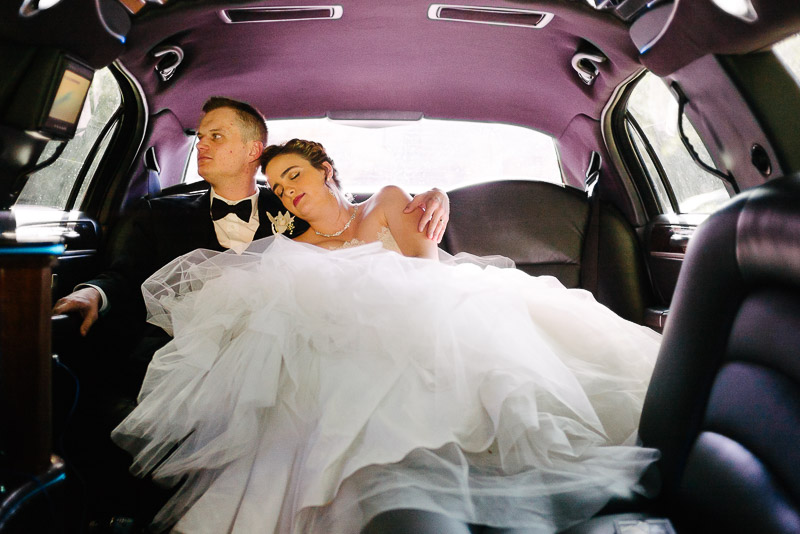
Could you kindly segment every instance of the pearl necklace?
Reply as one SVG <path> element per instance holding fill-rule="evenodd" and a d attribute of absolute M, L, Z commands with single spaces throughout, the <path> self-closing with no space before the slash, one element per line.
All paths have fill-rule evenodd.
<path fill-rule="evenodd" d="M 339 236 L 348 229 L 355 218 L 358 210 L 358 205 L 356 205 L 352 214 L 350 218 L 344 226 L 343 228 L 338 231 L 331 234 L 328 234 L 317 231 L 316 229 L 314 230 L 317 235 L 328 238 L 338 237 Z"/>

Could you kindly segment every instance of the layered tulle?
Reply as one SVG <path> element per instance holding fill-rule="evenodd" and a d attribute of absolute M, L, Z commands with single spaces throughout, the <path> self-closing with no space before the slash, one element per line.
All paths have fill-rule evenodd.
<path fill-rule="evenodd" d="M 553 277 L 532 278 L 516 270 L 463 263 L 452 265 L 399 256 L 374 244 L 331 252 L 277 237 L 259 243 L 263 251 L 242 254 L 196 251 L 167 265 L 144 284 L 150 319 L 173 334 L 175 339 L 154 356 L 134 412 L 114 431 L 113 439 L 135 456 L 132 471 L 171 484 L 184 481 L 174 498 L 157 516 L 157 523 L 184 532 L 356 532 L 376 514 L 392 508 L 414 508 L 438 512 L 469 522 L 501 526 L 530 526 L 549 533 L 592 515 L 612 497 L 629 493 L 657 452 L 634 446 L 638 418 L 658 346 L 658 335 L 619 318 L 581 290 L 566 290 Z"/>

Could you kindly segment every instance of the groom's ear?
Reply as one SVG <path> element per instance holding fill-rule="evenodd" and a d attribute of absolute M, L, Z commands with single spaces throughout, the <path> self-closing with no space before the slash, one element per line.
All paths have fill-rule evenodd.
<path fill-rule="evenodd" d="M 249 144 L 248 156 L 251 158 L 251 162 L 253 161 L 260 160 L 261 155 L 263 151 L 264 146 L 261 141 L 250 141 Z"/>

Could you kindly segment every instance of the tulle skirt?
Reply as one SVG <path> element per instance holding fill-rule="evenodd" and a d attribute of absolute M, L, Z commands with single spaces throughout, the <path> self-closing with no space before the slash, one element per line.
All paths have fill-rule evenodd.
<path fill-rule="evenodd" d="M 405 257 L 372 244 L 334 252 L 276 237 L 264 240 L 242 255 L 197 250 L 165 266 L 143 285 L 150 320 L 173 334 L 174 340 L 154 355 L 136 408 L 114 431 L 112 439 L 135 456 L 131 472 L 169 484 L 183 484 L 155 521 L 156 527 L 190 533 L 357 532 L 374 516 L 389 509 L 410 508 L 438 512 L 471 523 L 512 527 L 526 526 L 537 532 L 553 532 L 594 515 L 610 498 L 644 490 L 636 484 L 644 469 L 657 458 L 657 451 L 635 446 L 638 419 L 659 344 L 658 334 L 617 317 L 584 290 L 566 289 L 552 277 L 530 277 L 517 270 L 447 258 L 442 262 Z"/>

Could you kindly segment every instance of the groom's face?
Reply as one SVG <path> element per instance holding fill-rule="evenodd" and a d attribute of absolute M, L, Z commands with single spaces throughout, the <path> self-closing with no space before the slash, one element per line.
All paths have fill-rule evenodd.
<path fill-rule="evenodd" d="M 239 180 L 248 181 L 252 180 L 261 150 L 260 142 L 254 141 L 248 141 L 244 138 L 242 125 L 236 111 L 230 108 L 218 108 L 206 113 L 202 119 L 198 128 L 197 158 L 198 174 L 211 184 L 218 187 L 224 184 Z"/>

